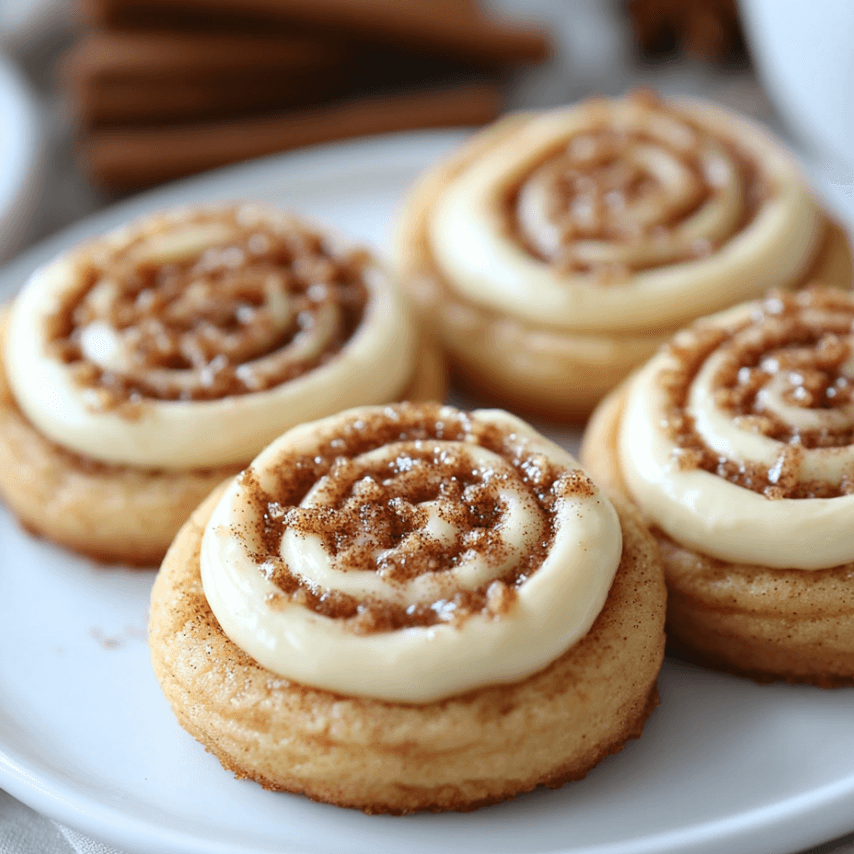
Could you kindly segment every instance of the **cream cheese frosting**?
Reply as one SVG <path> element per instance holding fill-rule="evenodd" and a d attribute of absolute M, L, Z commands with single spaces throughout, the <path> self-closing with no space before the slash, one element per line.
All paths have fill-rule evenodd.
<path fill-rule="evenodd" d="M 674 346 L 653 358 L 630 383 L 618 438 L 620 467 L 630 492 L 652 522 L 680 544 L 733 563 L 811 570 L 828 568 L 854 561 L 854 539 L 847 535 L 854 512 L 854 408 L 850 392 L 854 379 L 854 299 L 841 292 L 815 290 L 796 295 L 775 296 L 710 317 L 676 339 Z M 717 329 L 725 333 L 691 374 L 684 405 L 675 415 L 671 378 L 685 370 L 684 354 L 701 335 L 713 335 Z M 718 469 L 734 471 L 734 480 L 685 460 L 697 450 L 680 446 L 671 428 L 676 417 L 692 427 L 692 445 L 703 444 Z M 748 488 L 737 480 L 752 477 L 765 489 Z M 734 412 L 730 404 L 735 395 L 750 402 Z"/>
<path fill-rule="evenodd" d="M 231 482 L 204 530 L 200 560 L 205 595 L 225 634 L 264 667 L 295 682 L 340 693 L 408 703 L 428 703 L 484 686 L 516 681 L 546 666 L 587 633 L 604 603 L 623 550 L 620 523 L 610 502 L 583 474 L 572 457 L 517 418 L 499 410 L 462 413 L 449 407 L 405 405 L 354 409 L 289 431 L 259 455 L 244 475 Z M 282 478 L 299 479 L 311 468 L 296 504 L 276 501 Z M 391 623 L 358 628 L 362 608 L 399 614 Z M 337 600 L 343 612 L 331 613 L 326 605 Z"/>
<path fill-rule="evenodd" d="M 790 156 L 767 134 L 749 122 L 710 105 L 681 100 L 667 104 L 637 96 L 618 101 L 593 101 L 524 119 L 446 186 L 430 215 L 429 231 L 435 264 L 459 294 L 475 304 L 539 326 L 580 332 L 645 333 L 676 327 L 698 316 L 792 283 L 804 272 L 823 235 L 823 217 Z M 755 200 L 749 170 L 759 173 L 765 197 Z"/>
<path fill-rule="evenodd" d="M 359 263 L 367 298 L 357 326 L 342 340 L 341 306 L 334 297 L 339 268 L 357 252 L 344 240 L 263 205 L 246 204 L 234 207 L 189 209 L 154 215 L 87 244 L 35 272 L 13 305 L 4 360 L 17 404 L 40 432 L 68 449 L 106 463 L 181 470 L 243 463 L 290 425 L 361 403 L 381 403 L 402 393 L 416 365 L 409 308 L 385 272 L 373 259 Z M 99 382 L 80 383 L 81 366 L 131 387 L 128 405 L 112 406 Z M 72 361 L 56 352 L 57 328 L 76 312 L 87 319 L 72 335 L 80 351 Z M 225 363 L 232 367 L 242 393 L 217 396 L 209 390 Z M 149 278 L 153 283 L 128 299 L 128 274 Z M 174 365 L 151 356 L 160 347 L 178 347 Z M 287 257 L 278 266 L 271 252 L 281 244 Z M 164 294 L 178 275 L 185 277 L 177 293 Z M 136 389 L 163 389 L 163 397 Z M 231 314 L 224 313 L 222 305 L 235 307 Z"/>

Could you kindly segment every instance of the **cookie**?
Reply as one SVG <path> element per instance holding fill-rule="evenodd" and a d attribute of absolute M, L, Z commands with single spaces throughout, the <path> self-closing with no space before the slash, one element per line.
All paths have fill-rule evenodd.
<path fill-rule="evenodd" d="M 700 321 L 680 334 L 625 385 L 604 400 L 587 427 L 581 457 L 597 479 L 612 490 L 632 498 L 651 527 L 662 551 L 668 586 L 668 637 L 689 655 L 715 667 L 765 680 L 774 678 L 829 686 L 854 683 L 854 545 L 849 531 L 854 512 L 854 394 L 854 295 L 817 286 L 795 294 L 781 292 Z"/>
<path fill-rule="evenodd" d="M 401 277 L 440 336 L 460 377 L 486 400 L 557 420 L 584 420 L 599 399 L 654 353 L 657 346 L 694 318 L 761 295 L 771 287 L 794 288 L 813 278 L 850 288 L 852 277 L 850 249 L 843 231 L 829 219 L 807 187 L 793 158 L 774 138 L 753 123 L 713 104 L 686 100 L 665 102 L 644 91 L 617 100 L 594 99 L 563 109 L 507 117 L 481 133 L 428 172 L 414 188 L 401 211 L 395 253 Z"/>
<path fill-rule="evenodd" d="M 542 785 L 553 787 L 580 777 L 636 735 L 657 701 L 656 680 L 663 654 L 664 589 L 659 558 L 651 538 L 630 509 L 616 509 L 569 456 L 516 417 L 496 410 L 467 413 L 432 403 L 356 409 L 293 429 L 269 446 L 244 473 L 219 488 L 182 528 L 165 559 L 152 591 L 150 642 L 154 670 L 179 722 L 230 770 L 265 786 L 372 813 L 472 809 Z"/>

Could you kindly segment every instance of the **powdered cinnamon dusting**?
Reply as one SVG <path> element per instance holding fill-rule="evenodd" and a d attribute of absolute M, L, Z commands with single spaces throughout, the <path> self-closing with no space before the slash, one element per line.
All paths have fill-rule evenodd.
<path fill-rule="evenodd" d="M 399 404 L 368 420 L 351 419 L 338 436 L 325 439 L 313 457 L 294 455 L 281 460 L 275 489 L 265 493 L 248 469 L 241 482 L 260 511 L 258 537 L 263 546 L 254 559 L 282 593 L 323 615 L 346 621 L 352 631 L 366 633 L 448 622 L 458 624 L 474 613 L 486 613 L 497 620 L 512 609 L 519 585 L 541 567 L 554 538 L 554 504 L 561 496 L 593 494 L 593 487 L 582 472 L 562 470 L 541 455 L 526 451 L 518 437 L 494 426 L 472 422 L 465 413 L 432 404 Z M 440 573 L 454 567 L 467 550 L 474 550 L 489 563 L 499 565 L 508 554 L 499 529 L 504 512 L 501 495 L 502 481 L 508 474 L 477 470 L 463 444 L 452 453 L 437 441 L 471 441 L 499 455 L 512 468 L 512 476 L 533 497 L 537 508 L 536 531 L 528 531 L 534 544 L 511 570 L 474 590 L 460 590 L 448 599 L 407 606 L 316 590 L 290 572 L 278 555 L 284 529 L 319 536 L 340 571 L 372 569 L 394 586 L 426 573 Z M 400 442 L 407 451 L 390 460 L 356 471 L 350 459 L 373 449 Z M 456 531 L 450 541 L 433 538 L 424 528 L 425 501 Z M 331 503 L 302 508 L 298 506 L 318 480 L 328 475 L 333 491 Z M 393 550 L 389 557 L 375 558 L 386 550 Z"/>
<path fill-rule="evenodd" d="M 117 408 L 129 415 L 147 399 L 176 400 L 206 400 L 264 390 L 297 377 L 336 355 L 360 323 L 368 297 L 364 276 L 366 253 L 336 250 L 323 237 L 289 217 L 251 216 L 252 206 L 191 211 L 176 222 L 167 218 L 153 237 L 191 226 L 225 225 L 230 236 L 187 256 L 160 264 L 145 260 L 145 244 L 152 236 L 151 229 L 134 237 L 119 248 L 106 251 L 98 245 L 79 274 L 80 286 L 74 297 L 51 319 L 51 346 L 55 357 L 72 366 L 76 382 L 90 390 L 90 402 L 97 410 Z M 119 367 L 94 362 L 87 355 L 87 347 L 119 351 Z"/>
<path fill-rule="evenodd" d="M 716 137 L 711 150 L 720 151 L 737 172 L 744 187 L 741 212 L 728 235 L 713 242 L 707 237 L 684 243 L 673 240 L 677 227 L 721 191 L 714 163 L 705 153 L 710 132 L 677 108 L 669 107 L 652 92 L 636 91 L 628 100 L 666 123 L 666 130 L 653 133 L 652 125 L 624 126 L 616 124 L 605 104 L 592 101 L 586 105 L 596 117 L 589 127 L 572 135 L 533 168 L 506 200 L 510 230 L 529 252 L 563 271 L 590 274 L 603 286 L 624 280 L 633 272 L 708 256 L 747 226 L 771 191 L 762 177 L 762 169 L 736 140 Z M 545 217 L 558 232 L 556 244 L 547 246 L 536 228 L 532 231 L 520 209 L 520 198 L 528 181 L 540 184 Z M 685 180 L 677 196 L 659 181 L 642 151 L 661 150 L 678 165 Z M 614 261 L 587 250 L 586 240 L 643 249 L 628 261 Z M 639 202 L 644 214 L 639 219 L 629 210 Z"/>
<path fill-rule="evenodd" d="M 847 295 L 817 288 L 797 293 L 774 293 L 762 302 L 752 318 L 739 329 L 724 330 L 699 323 L 668 347 L 679 367 L 662 373 L 660 378 L 670 399 L 666 425 L 669 435 L 676 445 L 681 468 L 700 468 L 773 499 L 827 497 L 854 493 L 854 485 L 848 477 L 838 485 L 800 481 L 798 474 L 803 449 L 849 447 L 854 441 L 854 419 L 826 420 L 820 429 L 800 429 L 762 406 L 762 391 L 773 381 L 782 385 L 782 399 L 791 406 L 831 413 L 854 404 L 854 380 L 844 368 L 852 356 L 851 337 L 854 332 L 854 304 Z M 691 384 L 702 364 L 714 352 L 725 354 L 724 364 L 714 378 L 715 403 L 729 413 L 738 426 L 784 443 L 784 449 L 771 468 L 729 460 L 712 452 L 695 430 L 692 418 L 685 410 Z"/>

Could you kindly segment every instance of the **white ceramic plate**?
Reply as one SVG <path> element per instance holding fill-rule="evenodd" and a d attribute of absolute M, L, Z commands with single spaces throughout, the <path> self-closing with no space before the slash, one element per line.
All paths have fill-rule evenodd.
<path fill-rule="evenodd" d="M 822 691 L 808 687 L 764 686 L 668 661 L 660 680 L 661 702 L 641 739 L 601 764 L 585 780 L 556 791 L 540 791 L 470 814 L 371 817 L 260 789 L 254 783 L 237 781 L 176 724 L 151 671 L 145 638 L 151 573 L 96 566 L 25 535 L 0 510 L 0 786 L 34 808 L 74 828 L 136 854 L 442 854 L 676 854 L 790 852 L 854 831 L 854 690 Z M 0 295 L 10 295 L 33 267 L 72 241 L 156 206 L 187 201 L 258 197 L 282 203 L 347 230 L 379 247 L 385 244 L 393 210 L 416 173 L 460 139 L 459 134 L 433 133 L 380 138 L 263 160 L 159 190 L 91 218 L 18 259 L 0 273 Z M 555 436 L 572 446 L 579 436 L 569 432 Z"/>
<path fill-rule="evenodd" d="M 7 257 L 19 245 L 25 234 L 37 197 L 40 174 L 42 149 L 37 109 L 28 87 L 14 65 L 0 51 L 0 260 Z"/>

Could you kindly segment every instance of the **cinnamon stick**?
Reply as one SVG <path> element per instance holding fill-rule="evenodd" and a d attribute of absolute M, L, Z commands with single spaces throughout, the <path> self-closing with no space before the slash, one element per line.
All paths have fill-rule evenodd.
<path fill-rule="evenodd" d="M 330 98 L 342 92 L 344 84 L 340 73 L 349 54 L 343 46 L 295 35 L 260 35 L 141 31 L 134 32 L 94 31 L 76 43 L 62 61 L 62 77 L 76 117 L 84 124 L 127 122 L 142 123 L 267 111 L 273 108 Z"/>
<path fill-rule="evenodd" d="M 482 12 L 475 3 L 462 0 L 82 0 L 86 17 L 102 26 L 141 27 L 153 25 L 219 27 L 226 26 L 267 27 L 276 26 L 308 28 L 328 37 L 361 39 L 408 47 L 425 52 L 436 52 L 469 60 L 500 65 L 543 60 L 550 51 L 549 42 L 543 33 L 532 27 L 500 20 L 491 13 Z"/>
<path fill-rule="evenodd" d="M 113 189 L 136 189 L 237 161 L 308 145 L 348 138 L 411 129 L 483 124 L 494 119 L 501 110 L 500 85 L 495 82 L 479 82 L 442 88 L 367 96 L 327 105 L 296 110 L 269 117 L 157 127 L 121 128 L 95 128 L 82 135 L 80 148 L 85 171 L 94 181 Z"/>

